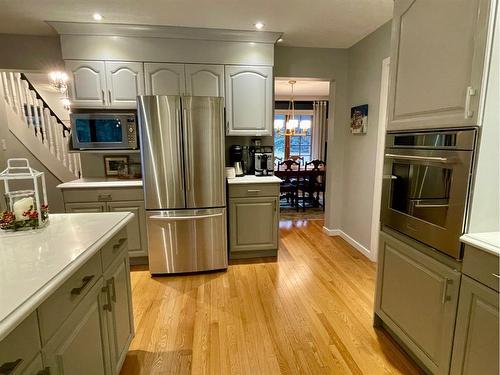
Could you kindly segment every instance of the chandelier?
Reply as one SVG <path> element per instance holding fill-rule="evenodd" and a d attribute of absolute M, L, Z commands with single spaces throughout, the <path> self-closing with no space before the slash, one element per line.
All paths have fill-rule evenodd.
<path fill-rule="evenodd" d="M 295 116 L 294 86 L 297 82 L 294 80 L 289 80 L 288 82 L 291 87 L 291 98 L 289 102 L 286 117 L 287 121 L 280 119 L 274 119 L 274 127 L 275 133 L 280 134 L 284 131 L 284 136 L 290 136 L 294 135 L 305 136 L 307 132 L 311 127 L 311 120 L 303 120 L 299 121 Z"/>
<path fill-rule="evenodd" d="M 68 77 L 66 73 L 58 71 L 54 71 L 54 72 L 49 73 L 50 82 L 51 86 L 61 93 L 65 93 L 66 92 L 68 87 L 67 85 Z"/>

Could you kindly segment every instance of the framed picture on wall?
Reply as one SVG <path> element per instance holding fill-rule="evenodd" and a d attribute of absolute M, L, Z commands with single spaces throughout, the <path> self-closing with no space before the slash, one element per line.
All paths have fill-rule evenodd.
<path fill-rule="evenodd" d="M 125 156 L 105 156 L 104 158 L 105 176 L 115 177 L 121 174 L 128 174 L 128 156 L 124 155 Z"/>
<path fill-rule="evenodd" d="M 364 104 L 351 108 L 351 121 L 350 126 L 352 134 L 366 134 L 367 130 L 368 118 L 368 104 Z"/>

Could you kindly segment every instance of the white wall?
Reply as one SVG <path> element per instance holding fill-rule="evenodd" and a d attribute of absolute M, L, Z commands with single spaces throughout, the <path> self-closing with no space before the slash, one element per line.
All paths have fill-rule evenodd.
<path fill-rule="evenodd" d="M 371 249 L 372 245 L 372 213 L 374 198 L 375 169 L 378 141 L 378 134 L 379 126 L 385 126 L 379 123 L 379 110 L 382 68 L 382 61 L 390 55 L 391 22 L 388 22 L 349 49 L 348 82 L 348 108 L 359 105 L 368 104 L 368 120 L 367 133 L 363 135 L 359 134 L 354 135 L 350 133 L 349 123 L 345 123 L 337 127 L 339 136 L 343 138 L 344 155 L 343 160 L 342 195 L 334 198 L 342 202 L 341 210 L 332 214 L 340 216 L 338 227 L 326 227 L 330 229 L 338 229 L 356 242 L 355 246 L 362 251 L 373 260 L 375 260 L 375 249 Z"/>
<path fill-rule="evenodd" d="M 52 70 L 59 70 L 65 66 L 62 60 L 60 43 L 58 37 L 22 35 L 0 34 L 0 69 L 14 69 L 18 71 L 22 71 L 27 70 L 48 72 Z"/>
<path fill-rule="evenodd" d="M 500 231 L 500 133 L 500 117 L 499 113 L 500 93 L 500 82 L 499 78 L 500 72 L 500 25 L 497 12 L 497 19 L 493 39 L 493 48 L 491 57 L 483 120 L 480 137 L 478 158 L 476 170 L 468 232 L 475 233 L 493 231 Z"/>
<path fill-rule="evenodd" d="M 332 103 L 329 107 L 328 122 L 327 171 L 325 219 L 325 227 L 330 228 L 340 228 L 342 201 L 342 184 L 344 149 L 342 132 L 344 127 L 348 125 L 348 102 L 347 91 L 348 49 L 297 48 L 293 47 L 275 47 L 275 54 L 274 77 L 317 78 L 331 81 L 329 102 Z"/>
<path fill-rule="evenodd" d="M 48 171 L 40 161 L 33 156 L 30 152 L 9 130 L 6 115 L 6 105 L 3 96 L 0 99 L 0 139 L 6 139 L 6 149 L 0 148 L 0 170 L 4 170 L 6 167 L 6 161 L 10 158 L 27 158 L 32 168 L 45 173 L 46 184 L 48 197 L 49 208 L 51 213 L 57 213 L 64 212 L 64 204 L 61 190 L 56 188 L 57 185 L 61 183 L 61 181 Z M 30 188 L 30 186 L 20 185 L 15 189 L 23 189 Z M 0 199 L 0 212 L 4 206 L 4 200 Z M 0 186 L 0 194 L 3 198 L 3 182 Z M 3 90 L 1 83 L 0 85 L 0 89 Z"/>

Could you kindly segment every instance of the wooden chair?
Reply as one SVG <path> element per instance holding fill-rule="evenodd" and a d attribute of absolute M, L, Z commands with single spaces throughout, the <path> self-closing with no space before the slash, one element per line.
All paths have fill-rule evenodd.
<path fill-rule="evenodd" d="M 300 163 L 292 160 L 286 160 L 278 163 L 278 170 L 288 172 L 285 177 L 280 184 L 280 200 L 286 198 L 288 204 L 291 200 L 292 207 L 295 204 L 298 212 L 298 185 L 300 169 Z M 297 172 L 296 174 L 292 172 Z"/>
<path fill-rule="evenodd" d="M 310 197 L 314 199 L 315 206 L 316 205 L 321 205 L 324 211 L 325 189 L 325 174 L 318 174 L 311 177 L 308 185 L 309 189 L 308 193 Z M 316 171 L 314 172 L 322 171 L 326 171 L 326 162 L 318 159 L 305 163 L 305 170 Z M 323 204 L 320 203 L 320 193 L 323 198 Z M 314 198 L 314 194 L 317 196 Z"/>

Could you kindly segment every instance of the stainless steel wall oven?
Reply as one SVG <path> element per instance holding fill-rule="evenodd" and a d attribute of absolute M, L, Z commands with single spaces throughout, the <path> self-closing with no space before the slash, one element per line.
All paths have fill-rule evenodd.
<path fill-rule="evenodd" d="M 474 149 L 476 141 L 476 129 L 448 130 L 428 132 L 387 134 L 385 154 L 381 218 L 382 224 L 394 229 L 426 244 L 457 259 L 461 258 L 461 249 L 459 238 L 463 232 L 470 185 Z"/>

